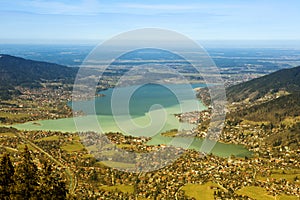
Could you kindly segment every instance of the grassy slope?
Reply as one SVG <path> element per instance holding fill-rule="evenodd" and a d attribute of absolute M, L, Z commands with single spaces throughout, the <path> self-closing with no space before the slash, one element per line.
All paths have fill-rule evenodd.
<path fill-rule="evenodd" d="M 217 188 L 217 184 L 210 182 L 208 182 L 202 185 L 198 184 L 188 184 L 184 186 L 183 186 L 182 190 L 184 190 L 186 195 L 190 197 L 193 197 L 200 200 L 204 199 L 207 200 L 214 200 L 214 190 L 209 188 L 212 186 L 216 186 Z"/>
<path fill-rule="evenodd" d="M 264 188 L 252 186 L 248 186 L 239 190 L 237 193 L 241 195 L 246 195 L 250 197 L 251 198 L 258 200 L 298 200 L 298 197 L 294 196 L 281 195 L 276 197 L 274 196 L 268 195 L 266 190 Z"/>

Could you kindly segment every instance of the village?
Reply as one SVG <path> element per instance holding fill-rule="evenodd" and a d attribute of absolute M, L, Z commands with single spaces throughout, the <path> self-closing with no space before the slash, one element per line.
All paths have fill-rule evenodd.
<path fill-rule="evenodd" d="M 1 153 L 8 152 L 13 157 L 14 163 L 18 163 L 19 155 L 25 145 L 28 145 L 38 166 L 41 167 L 40 160 L 47 159 L 59 172 L 68 184 L 71 194 L 80 199 L 84 198 L 93 199 L 175 199 L 198 199 L 191 194 L 190 196 L 187 188 L 194 186 L 201 187 L 207 185 L 213 199 L 256 199 L 243 190 L 253 188 L 262 191 L 271 197 L 284 196 L 300 198 L 300 172 L 299 159 L 300 149 L 293 149 L 286 146 L 272 147 L 264 142 L 264 138 L 277 131 L 281 131 L 280 127 L 272 127 L 268 124 L 255 124 L 228 118 L 225 122 L 223 131 L 218 137 L 219 142 L 244 145 L 254 155 L 250 157 L 221 157 L 192 150 L 188 150 L 167 146 L 163 144 L 155 146 L 146 144 L 151 138 L 141 137 L 125 136 L 120 133 L 108 133 L 102 134 L 90 132 L 84 133 L 68 133 L 45 131 L 20 131 L 10 128 L 3 128 L 0 133 L 1 147 Z M 2 111 L 19 117 L 7 118 L 1 123 L 8 124 L 15 122 L 21 122 L 39 119 L 53 119 L 73 116 L 72 112 L 66 102 L 70 101 L 71 91 L 59 86 L 54 89 L 45 87 L 41 90 L 30 89 L 22 89 L 22 94 L 19 99 L 2 105 Z M 168 137 L 183 136 L 190 136 L 202 138 L 208 137 L 207 132 L 212 110 L 210 106 L 207 110 L 176 114 L 179 121 L 197 125 L 192 131 L 184 132 L 175 131 Z M 144 154 L 148 154 L 143 158 L 150 161 L 145 163 L 141 158 Z M 278 97 L 274 95 L 265 99 L 266 101 Z M 234 109 L 241 105 L 233 105 L 230 109 Z"/>
<path fill-rule="evenodd" d="M 77 180 L 74 186 L 74 194 L 79 197 L 97 198 L 105 196 L 110 197 L 116 195 L 121 198 L 135 199 L 133 198 L 170 198 L 175 196 L 179 199 L 189 199 L 183 189 L 185 185 L 192 184 L 200 185 L 208 183 L 213 183 L 218 185 L 213 187 L 215 199 L 222 199 L 229 197 L 239 199 L 252 199 L 244 195 L 240 195 L 239 192 L 242 188 L 251 187 L 265 188 L 267 194 L 272 196 L 283 195 L 291 195 L 299 198 L 300 194 L 300 183 L 297 177 L 300 173 L 299 168 L 299 156 L 300 150 L 291 150 L 287 148 L 279 149 L 269 149 L 263 152 L 257 151 L 257 154 L 250 158 L 240 158 L 236 157 L 224 158 L 191 150 L 181 151 L 183 150 L 178 148 L 176 152 L 183 152 L 175 161 L 155 171 L 133 173 L 131 169 L 141 169 L 141 165 L 149 165 L 149 163 L 137 163 L 134 157 L 126 157 L 122 158 L 116 151 L 116 147 L 131 152 L 141 153 L 150 152 L 158 152 L 163 149 L 174 153 L 174 149 L 163 146 L 148 146 L 144 144 L 147 140 L 146 138 L 135 138 L 131 136 L 124 136 L 121 134 L 111 133 L 100 136 L 94 133 L 86 133 L 82 134 L 38 131 L 29 132 L 31 131 L 22 132 L 12 129 L 6 129 L 1 135 L 1 151 L 8 151 L 17 163 L 19 152 L 26 143 L 34 155 L 36 162 L 45 157 L 35 146 L 40 147 L 62 165 L 57 167 L 63 172 L 67 169 L 71 169 L 73 176 L 72 181 Z M 281 173 L 289 173 L 296 170 L 294 179 L 276 178 L 272 176 L 275 171 L 281 171 Z M 101 153 L 94 157 L 95 152 L 88 152 L 80 143 L 89 143 L 102 145 L 95 148 L 86 148 L 95 151 Z M 130 186 L 130 192 L 122 192 L 123 186 Z M 49 158 L 48 159 L 54 166 L 58 164 Z M 118 170 L 120 166 L 127 170 Z M 110 190 L 106 188 L 113 188 L 118 190 Z M 106 166 L 105 161 L 111 162 Z M 80 138 L 87 138 L 81 142 Z M 71 181 L 66 175 L 66 180 Z M 109 155 L 108 152 L 115 152 Z M 155 161 L 155 153 L 153 159 Z"/>

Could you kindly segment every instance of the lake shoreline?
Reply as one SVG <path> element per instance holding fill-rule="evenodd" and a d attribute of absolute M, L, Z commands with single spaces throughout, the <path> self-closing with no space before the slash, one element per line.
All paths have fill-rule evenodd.
<path fill-rule="evenodd" d="M 118 132 L 124 135 L 151 137 L 151 131 L 157 128 L 159 128 L 155 135 L 158 134 L 155 139 L 150 139 L 156 141 L 156 145 L 162 144 L 169 139 L 160 134 L 173 129 L 189 130 L 196 124 L 185 123 L 176 118 L 174 114 L 189 112 L 194 112 L 196 103 L 199 111 L 206 109 L 205 105 L 195 97 L 195 90 L 206 85 L 200 84 L 193 85 L 193 91 L 187 91 L 187 86 L 192 87 L 180 84 L 163 86 L 153 84 L 142 86 L 137 89 L 131 97 L 132 105 L 128 101 L 129 110 L 132 108 L 133 113 L 129 113 L 129 119 L 125 118 L 121 123 L 125 124 L 127 129 L 123 130 L 115 120 L 115 117 L 122 117 L 122 112 L 115 115 L 111 107 L 111 99 L 113 94 L 114 88 L 110 88 L 100 92 L 104 95 L 95 98 L 95 101 L 91 100 L 76 102 L 69 102 L 68 105 L 77 113 L 80 109 L 86 115 L 82 116 L 79 116 L 54 120 L 43 120 L 33 121 L 21 124 L 18 124 L 11 126 L 20 130 L 33 130 L 56 131 L 64 133 L 93 132 L 100 133 Z M 153 118 L 155 119 L 161 115 L 161 111 L 166 114 L 165 124 L 161 127 L 152 127 L 152 115 L 158 112 L 158 115 Z M 121 94 L 126 94 L 130 92 L 133 87 L 125 87 L 118 90 Z M 184 101 L 177 102 L 178 98 L 169 89 L 177 91 L 180 94 Z M 156 110 L 150 110 L 151 106 L 159 103 L 163 107 Z M 123 109 L 126 105 L 121 102 L 115 109 L 118 111 Z M 136 130 L 136 126 L 132 126 L 131 123 L 134 123 L 143 129 Z M 233 154 L 241 150 L 238 146 L 235 150 L 233 147 Z M 201 142 L 193 145 L 196 149 L 200 144 Z M 236 144 L 231 144 L 219 143 L 222 145 L 238 145 Z M 203 140 L 203 138 L 194 138 L 197 140 Z M 190 100 L 192 97 L 197 100 Z M 186 110 L 181 110 L 183 106 Z M 150 122 L 150 128 L 147 128 Z M 96 104 L 96 108 L 92 106 Z M 129 107 L 133 105 L 135 107 Z"/>

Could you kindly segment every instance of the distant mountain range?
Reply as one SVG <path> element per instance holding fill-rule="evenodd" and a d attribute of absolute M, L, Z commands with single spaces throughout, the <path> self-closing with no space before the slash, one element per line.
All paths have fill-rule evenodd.
<path fill-rule="evenodd" d="M 13 93 L 15 94 L 19 92 L 14 88 L 17 86 L 36 87 L 40 87 L 41 85 L 40 83 L 44 81 L 60 81 L 66 83 L 72 83 L 77 74 L 78 68 L 68 67 L 56 64 L 45 62 L 35 61 L 13 56 L 2 54 L 0 54 L 0 99 L 9 99 Z"/>

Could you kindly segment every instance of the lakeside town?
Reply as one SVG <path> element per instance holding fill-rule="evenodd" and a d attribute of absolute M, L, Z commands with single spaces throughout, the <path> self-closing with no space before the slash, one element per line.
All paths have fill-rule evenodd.
<path fill-rule="evenodd" d="M 146 1 L 128 0 L 8 0 L 0 3 L 0 200 L 300 200 L 300 0 L 283 1 L 265 0 L 248 1 L 242 0 L 217 1 L 193 0 L 150 0 Z"/>
<path fill-rule="evenodd" d="M 54 166 L 60 170 L 60 173 L 65 173 L 69 169 L 72 173 L 71 177 L 66 177 L 67 186 L 71 180 L 77 183 L 70 183 L 73 194 L 80 199 L 84 198 L 95 199 L 103 197 L 120 199 L 124 198 L 129 199 L 156 199 L 172 199 L 175 195 L 177 199 L 193 199 L 186 196 L 189 192 L 184 190 L 189 186 L 211 184 L 213 193 L 215 199 L 224 199 L 228 198 L 241 199 L 252 199 L 243 193 L 243 189 L 252 187 L 262 190 L 271 197 L 289 195 L 299 199 L 300 190 L 298 177 L 300 173 L 299 168 L 299 156 L 300 150 L 291 150 L 287 148 L 279 149 L 272 149 L 249 158 L 240 158 L 236 157 L 224 158 L 215 156 L 210 154 L 206 155 L 193 150 L 186 151 L 173 163 L 156 171 L 133 173 L 129 169 L 138 166 L 132 162 L 127 155 L 127 160 L 120 158 L 113 145 L 103 144 L 103 139 L 99 138 L 99 134 L 87 133 L 89 140 L 102 142 L 103 148 L 101 149 L 102 157 L 98 156 L 96 160 L 81 144 L 78 134 L 70 133 L 50 132 L 40 131 L 22 132 L 11 129 L 6 129 L 1 131 L 1 153 L 5 152 L 9 152 L 15 162 L 18 162 L 21 150 L 25 144 L 29 146 L 29 148 L 34 156 L 37 166 L 40 166 L 40 159 L 46 159 Z M 140 138 L 136 138 L 119 134 L 108 134 L 107 137 L 114 144 L 127 150 L 138 152 L 153 152 L 165 147 L 153 146 L 149 147 L 143 143 L 147 140 Z M 112 166 L 121 166 L 128 169 L 128 172 L 108 167 L 102 162 L 108 158 L 112 158 L 108 160 Z M 114 154 L 107 154 L 112 151 Z M 116 156 L 116 160 L 111 157 Z"/>
<path fill-rule="evenodd" d="M 185 150 L 163 145 L 155 146 L 146 144 L 149 138 L 125 136 L 119 133 L 108 133 L 104 135 L 93 133 L 66 133 L 46 131 L 20 131 L 9 128 L 1 128 L 0 138 L 1 142 L 1 155 L 5 152 L 11 156 L 14 163 L 18 163 L 22 151 L 25 145 L 28 146 L 37 166 L 41 168 L 41 160 L 46 158 L 62 177 L 66 183 L 70 199 L 175 199 L 198 199 L 197 195 L 191 193 L 194 189 L 209 195 L 211 199 L 257 199 L 252 195 L 253 191 L 266 194 L 268 198 L 288 199 L 299 199 L 300 191 L 299 148 L 290 148 L 286 146 L 272 147 L 263 140 L 274 132 L 282 131 L 281 127 L 251 123 L 246 121 L 236 121 L 228 118 L 225 122 L 224 130 L 219 137 L 220 142 L 244 145 L 254 155 L 249 157 L 221 157 L 192 150 Z M 70 99 L 69 93 L 59 87 L 54 92 L 50 89 L 38 90 L 23 90 L 22 101 L 15 102 L 16 110 L 8 109 L 16 113 L 26 112 L 31 109 L 25 103 L 30 97 L 40 104 L 33 108 L 42 108 L 46 105 L 53 107 L 64 104 Z M 196 137 L 204 138 L 211 115 L 211 108 L 200 112 L 184 113 L 175 116 L 181 121 L 200 125 L 190 133 L 175 133 L 183 136 L 196 135 Z M 177 158 L 174 162 L 166 163 L 140 163 L 136 158 L 125 152 L 145 153 L 153 153 L 146 159 L 155 160 L 160 151 L 178 154 Z M 38 112 L 35 119 L 46 117 L 50 119 L 69 116 L 72 111 L 65 105 L 58 114 L 53 116 L 50 112 L 40 116 Z M 157 167 L 156 171 L 133 173 L 140 169 Z M 278 96 L 274 95 L 264 98 L 265 102 Z M 235 110 L 241 105 L 231 104 L 231 110 Z M 20 118 L 20 122 L 33 119 L 31 118 Z M 173 137 L 170 133 L 168 136 Z"/>
<path fill-rule="evenodd" d="M 42 87 L 36 88 L 17 87 L 20 94 L 9 100 L 1 101 L 1 124 L 5 126 L 0 132 L 1 146 L 1 154 L 8 153 L 12 159 L 13 165 L 17 166 L 22 158 L 22 153 L 27 145 L 37 167 L 41 170 L 45 159 L 49 162 L 65 183 L 68 199 L 201 199 L 202 194 L 208 199 L 262 199 L 256 195 L 261 194 L 270 199 L 299 199 L 300 194 L 298 177 L 300 177 L 299 162 L 299 146 L 278 143 L 278 141 L 268 143 L 268 137 L 287 130 L 289 128 L 280 124 L 273 124 L 269 122 L 254 122 L 237 117 L 236 113 L 240 112 L 241 108 L 249 108 L 289 95 L 289 93 L 284 91 L 269 93 L 254 102 L 248 101 L 233 102 L 228 104 L 226 110 L 228 115 L 224 120 L 224 126 L 218 128 L 222 131 L 220 135 L 207 135 L 214 108 L 210 104 L 209 93 L 201 88 L 196 88 L 197 96 L 208 109 L 201 111 L 174 114 L 180 122 L 192 124 L 194 128 L 188 131 L 171 130 L 161 134 L 167 137 L 208 138 L 226 144 L 242 145 L 252 154 L 248 156 L 235 156 L 223 157 L 192 150 L 187 150 L 165 144 L 155 145 L 146 144 L 152 138 L 125 136 L 120 133 L 108 133 L 100 135 L 92 132 L 82 133 L 66 133 L 51 131 L 23 131 L 8 127 L 12 124 L 47 119 L 57 119 L 76 116 L 85 114 L 79 111 L 73 113 L 68 103 L 72 100 L 72 86 L 58 81 L 52 82 L 42 82 Z M 97 92 L 102 96 L 100 91 L 114 86 L 117 76 L 108 76 L 98 85 Z M 88 97 L 77 97 L 82 100 Z M 150 161 L 145 163 L 144 159 Z"/>

